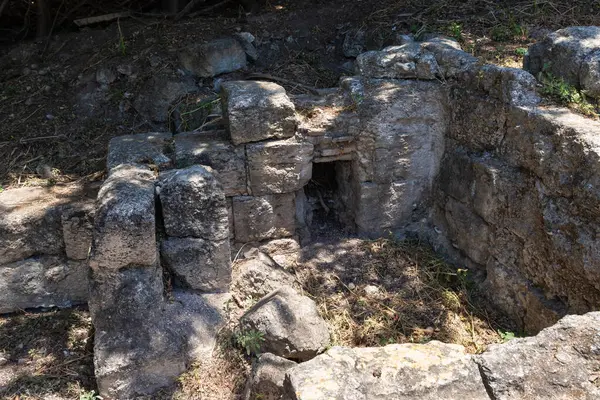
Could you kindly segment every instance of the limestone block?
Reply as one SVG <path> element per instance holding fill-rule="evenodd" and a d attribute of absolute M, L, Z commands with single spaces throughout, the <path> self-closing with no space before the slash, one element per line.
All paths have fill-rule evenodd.
<path fill-rule="evenodd" d="M 157 256 L 155 226 L 155 205 L 154 201 L 155 191 L 154 185 L 155 177 L 153 172 L 143 167 L 132 165 L 122 165 L 113 169 L 109 177 L 104 183 L 98 195 L 97 208 L 94 225 L 94 241 L 89 265 L 94 269 L 101 268 L 116 269 L 125 267 L 129 265 L 150 266 L 156 264 Z"/>
<path fill-rule="evenodd" d="M 39 256 L 0 266 L 0 314 L 29 308 L 42 307 L 69 307 L 87 302 L 88 296 L 88 268 L 86 262 L 70 261 L 58 256 Z"/>
<path fill-rule="evenodd" d="M 330 342 L 330 337 L 327 324 L 319 315 L 315 302 L 311 299 L 296 292 L 293 288 L 284 286 L 266 296 L 244 314 L 240 320 L 241 331 L 255 330 L 263 333 L 264 340 L 261 344 L 261 352 L 269 352 L 284 358 L 290 358 L 305 361 L 311 359 L 326 348 Z"/>
<path fill-rule="evenodd" d="M 229 240 L 224 240 L 216 242 L 195 238 L 168 238 L 161 243 L 161 255 L 166 267 L 170 269 L 178 280 L 186 287 L 206 292 L 216 292 L 227 291 L 231 280 L 231 258 Z"/>
<path fill-rule="evenodd" d="M 95 329 L 94 348 L 94 361 L 96 382 L 102 396 L 111 398 L 128 399 L 151 394 L 160 388 L 171 384 L 186 368 L 185 346 L 178 327 L 168 321 L 163 310 L 165 303 L 163 297 L 162 268 L 154 266 L 124 268 L 119 270 L 95 270 L 91 279 L 89 307 Z"/>
<path fill-rule="evenodd" d="M 484 353 L 476 357 L 483 379 L 486 381 L 491 398 L 501 400 L 530 398 L 543 400 L 558 399 L 593 399 L 600 398 L 600 389 L 596 383 L 600 366 L 600 358 L 598 352 L 600 345 L 600 313 L 594 312 L 579 316 L 573 315 L 564 317 L 556 324 L 540 332 L 537 336 L 521 339 L 514 339 L 506 343 L 492 346 Z"/>
<path fill-rule="evenodd" d="M 108 170 L 122 164 L 152 164 L 161 169 L 169 168 L 172 164 L 171 156 L 168 151 L 172 137 L 172 133 L 149 133 L 145 134 L 139 134 L 119 136 L 110 140 L 107 161 L 107 166 Z"/>
<path fill-rule="evenodd" d="M 420 399 L 424 400 L 457 399 L 489 400 L 477 366 L 462 346 L 433 341 L 426 344 L 394 344 L 379 348 L 356 348 L 334 347 L 325 353 L 307 362 L 298 365 L 287 371 L 284 386 L 286 398 L 295 400 L 362 399 L 384 399 L 405 400 Z"/>
<path fill-rule="evenodd" d="M 281 238 L 293 236 L 295 229 L 295 197 L 294 193 L 286 193 L 288 194 L 271 195 L 252 197 L 254 196 L 245 196 L 233 197 L 233 210 L 234 218 L 235 240 L 239 242 L 244 242 L 259 241 L 267 239 Z"/>
<path fill-rule="evenodd" d="M 69 259 L 78 260 L 85 260 L 88 256 L 92 242 L 93 226 L 93 218 L 95 206 L 94 202 L 74 204 L 73 206 L 65 207 L 61 216 L 63 235 L 65 246 L 65 253 Z"/>
<path fill-rule="evenodd" d="M 222 91 L 223 97 L 224 115 L 227 121 L 232 141 L 235 145 L 273 138 L 283 139 L 294 135 L 297 124 L 294 105 L 287 95 L 284 88 L 274 83 L 253 81 L 233 81 L 224 83 Z"/>
<path fill-rule="evenodd" d="M 297 363 L 269 353 L 264 353 L 259 356 L 253 364 L 251 373 L 246 385 L 243 397 L 244 400 L 253 400 L 257 398 L 265 400 L 279 400 L 283 399 L 283 387 L 286 373 L 290 368 L 294 367 Z"/>
<path fill-rule="evenodd" d="M 179 59 L 184 68 L 199 77 L 204 78 L 212 77 L 221 74 L 235 71 L 246 67 L 247 63 L 246 53 L 240 41 L 233 38 L 222 38 L 205 43 L 193 45 L 186 48 L 179 54 Z"/>
<path fill-rule="evenodd" d="M 247 194 L 246 171 L 246 166 L 244 150 L 244 146 L 234 146 L 228 141 L 211 139 L 207 139 L 201 135 L 192 132 L 179 134 L 175 136 L 175 152 L 176 164 L 178 168 L 183 168 L 198 164 L 208 166 L 214 169 L 218 174 L 218 179 L 221 183 L 226 196 L 233 196 Z"/>
<path fill-rule="evenodd" d="M 165 230 L 168 236 L 177 237 L 194 237 L 214 241 L 228 240 L 229 232 L 229 225 L 226 200 L 222 187 L 211 168 L 197 165 L 187 168 L 168 172 L 161 175 L 159 183 L 160 189 L 160 199 L 162 206 Z"/>
<path fill-rule="evenodd" d="M 313 144 L 306 142 L 300 142 L 294 139 L 269 141 L 250 144 L 246 145 L 246 153 L 248 160 L 249 187 L 253 195 L 258 196 L 268 194 L 287 193 L 295 191 L 304 187 L 312 177 L 312 168 Z"/>

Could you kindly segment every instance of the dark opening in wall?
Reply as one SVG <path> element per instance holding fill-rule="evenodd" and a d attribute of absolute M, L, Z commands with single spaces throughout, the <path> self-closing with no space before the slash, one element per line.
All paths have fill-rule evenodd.
<path fill-rule="evenodd" d="M 319 235 L 333 232 L 346 231 L 354 231 L 354 219 L 351 184 L 351 161 L 336 161 L 334 162 L 318 163 L 313 164 L 312 178 L 305 188 L 305 193 L 307 202 L 306 213 L 306 223 L 311 232 Z"/>

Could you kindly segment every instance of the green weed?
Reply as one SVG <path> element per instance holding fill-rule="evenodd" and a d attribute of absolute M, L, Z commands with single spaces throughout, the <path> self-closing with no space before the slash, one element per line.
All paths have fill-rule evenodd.
<path fill-rule="evenodd" d="M 507 331 L 497 330 L 498 334 L 504 343 L 509 341 L 515 338 L 516 336 L 514 332 Z"/>
<path fill-rule="evenodd" d="M 515 53 L 517 56 L 524 57 L 527 53 L 528 52 L 527 48 L 524 48 L 520 47 L 520 48 L 515 49 Z"/>
<path fill-rule="evenodd" d="M 562 105 L 572 108 L 587 116 L 593 117 L 597 117 L 598 113 L 595 105 L 590 102 L 584 93 L 568 83 L 562 78 L 555 76 L 548 71 L 548 66 L 545 66 L 544 70 L 539 74 L 538 79 L 542 84 L 541 93 L 546 96 Z"/>
<path fill-rule="evenodd" d="M 453 22 L 449 25 L 448 30 L 449 34 L 455 39 L 460 42 L 464 42 L 463 32 L 463 28 L 462 24 L 456 22 Z"/>
<path fill-rule="evenodd" d="M 491 29 L 490 34 L 491 39 L 497 42 L 504 42 L 525 37 L 527 36 L 527 30 L 522 25 L 511 19 L 505 24 L 501 24 L 496 26 Z"/>
<path fill-rule="evenodd" d="M 260 353 L 261 346 L 264 341 L 264 335 L 262 332 L 254 330 L 250 330 L 246 331 L 243 331 L 235 335 L 236 344 L 245 350 L 248 356 L 253 355 Z"/>
<path fill-rule="evenodd" d="M 88 392 L 87 391 L 80 394 L 80 400 L 102 400 L 103 398 L 93 390 L 92 390 Z"/>
<path fill-rule="evenodd" d="M 121 55 L 125 56 L 127 51 L 126 52 L 126 47 L 125 40 L 120 24 L 119 20 L 117 20 L 118 31 L 119 35 L 117 47 Z"/>

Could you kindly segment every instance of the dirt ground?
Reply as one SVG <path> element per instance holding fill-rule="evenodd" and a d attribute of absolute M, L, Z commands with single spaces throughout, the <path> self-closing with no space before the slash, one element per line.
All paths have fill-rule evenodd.
<path fill-rule="evenodd" d="M 26 185 L 49 185 L 81 179 L 100 180 L 104 171 L 108 140 L 116 135 L 169 130 L 168 123 L 158 124 L 145 119 L 131 106 L 145 83 L 154 76 L 177 75 L 179 66 L 177 56 L 178 50 L 188 45 L 241 31 L 251 32 L 256 38 L 261 57 L 245 71 L 235 73 L 218 79 L 242 78 L 253 72 L 265 73 L 314 87 L 333 87 L 341 75 L 349 73 L 342 49 L 345 34 L 355 35 L 358 30 L 365 32 L 367 49 L 379 49 L 394 42 L 397 34 L 410 33 L 420 36 L 439 31 L 460 41 L 464 49 L 489 62 L 513 66 L 521 65 L 525 47 L 549 30 L 570 25 L 600 24 L 600 2 L 585 0 L 570 1 L 532 0 L 491 1 L 383 0 L 374 2 L 341 0 L 280 0 L 267 2 L 257 13 L 242 13 L 235 3 L 210 15 L 177 21 L 141 15 L 73 32 L 59 32 L 47 39 L 23 42 L 0 48 L 0 186 L 4 189 Z M 131 75 L 122 75 L 105 90 L 99 91 L 94 79 L 99 70 L 122 67 Z M 201 81 L 209 93 L 214 87 L 213 79 Z M 284 85 L 292 92 L 302 91 L 298 85 Z"/>

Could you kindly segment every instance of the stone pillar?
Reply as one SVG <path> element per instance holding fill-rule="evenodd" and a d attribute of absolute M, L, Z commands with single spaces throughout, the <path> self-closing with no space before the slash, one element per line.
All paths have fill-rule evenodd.
<path fill-rule="evenodd" d="M 136 165 L 121 165 L 113 169 L 99 192 L 94 231 L 94 241 L 90 260 L 91 276 L 89 307 L 96 332 L 94 350 L 95 373 L 100 393 L 111 398 L 129 398 L 135 395 L 151 393 L 160 387 L 168 384 L 185 370 L 185 362 L 181 354 L 181 338 L 171 330 L 163 316 L 164 306 L 162 271 L 158 260 L 155 225 L 155 174 L 148 168 Z"/>

